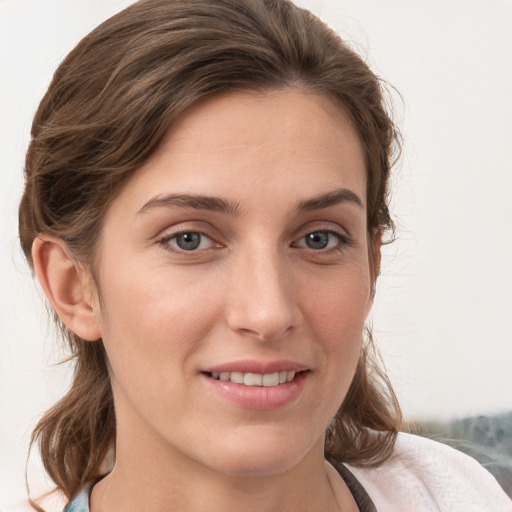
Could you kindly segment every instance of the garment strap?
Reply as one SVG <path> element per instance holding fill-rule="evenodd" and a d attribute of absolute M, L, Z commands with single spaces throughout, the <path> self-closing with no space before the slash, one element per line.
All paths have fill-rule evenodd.
<path fill-rule="evenodd" d="M 338 472 L 343 479 L 350 491 L 359 509 L 359 512 L 377 512 L 376 507 L 363 486 L 351 471 L 343 464 L 335 460 L 328 460 Z"/>

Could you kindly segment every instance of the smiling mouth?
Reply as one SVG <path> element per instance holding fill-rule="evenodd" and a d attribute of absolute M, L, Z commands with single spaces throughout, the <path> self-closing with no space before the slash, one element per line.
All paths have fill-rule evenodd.
<path fill-rule="evenodd" d="M 281 371 L 268 374 L 233 372 L 206 372 L 206 375 L 212 379 L 224 382 L 230 382 L 247 386 L 271 387 L 289 383 L 293 381 L 298 375 L 304 373 L 303 371 L 298 372 L 292 371 Z"/>

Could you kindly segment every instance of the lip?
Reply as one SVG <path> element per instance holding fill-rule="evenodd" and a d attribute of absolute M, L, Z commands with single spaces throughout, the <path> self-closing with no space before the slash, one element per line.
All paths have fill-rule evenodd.
<path fill-rule="evenodd" d="M 250 360 L 240 360 L 221 364 L 206 368 L 202 370 L 203 373 L 222 372 L 237 372 L 246 373 L 269 374 L 281 371 L 287 371 L 302 372 L 309 369 L 306 365 L 289 360 L 262 361 Z"/>
<path fill-rule="evenodd" d="M 299 398 L 311 373 L 308 367 L 300 363 L 284 360 L 279 361 L 240 361 L 227 363 L 210 367 L 202 371 L 200 376 L 208 387 L 213 391 L 215 396 L 227 401 L 242 409 L 265 411 L 274 410 L 290 404 Z M 285 370 L 297 372 L 295 378 L 290 382 L 269 387 L 261 386 L 248 386 L 228 381 L 221 381 L 213 378 L 207 373 L 216 372 L 233 372 L 267 374 Z"/>

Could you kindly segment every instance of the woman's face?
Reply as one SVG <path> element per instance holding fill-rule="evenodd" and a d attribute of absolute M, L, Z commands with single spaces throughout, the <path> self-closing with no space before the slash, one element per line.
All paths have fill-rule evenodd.
<path fill-rule="evenodd" d="M 281 473 L 304 461 L 323 456 L 324 431 L 347 393 L 359 357 L 362 329 L 372 301 L 367 239 L 365 163 L 361 147 L 343 111 L 324 98 L 292 89 L 261 95 L 229 93 L 202 102 L 183 115 L 154 154 L 113 203 L 105 219 L 95 273 L 100 288 L 97 320 L 109 359 L 118 425 L 118 465 L 129 459 L 181 461 L 180 469 L 198 465 L 228 474 L 257 475 Z"/>

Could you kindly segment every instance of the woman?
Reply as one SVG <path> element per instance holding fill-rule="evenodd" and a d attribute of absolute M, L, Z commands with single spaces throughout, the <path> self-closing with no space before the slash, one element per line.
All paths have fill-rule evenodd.
<path fill-rule="evenodd" d="M 34 268 L 77 361 L 71 391 L 46 414 L 34 431 L 48 472 L 68 501 L 67 511 L 195 510 L 220 509 L 317 511 L 354 510 L 509 510 L 511 505 L 494 480 L 472 460 L 437 444 L 398 434 L 401 413 L 389 383 L 375 363 L 370 336 L 363 337 L 365 321 L 373 301 L 383 239 L 392 226 L 387 205 L 389 170 L 399 145 L 397 132 L 384 106 L 379 81 L 366 65 L 315 17 L 285 1 L 247 0 L 146 0 L 137 3 L 98 27 L 71 52 L 57 71 L 35 117 L 26 164 L 26 186 L 20 210 L 20 240 L 27 259 Z"/>

